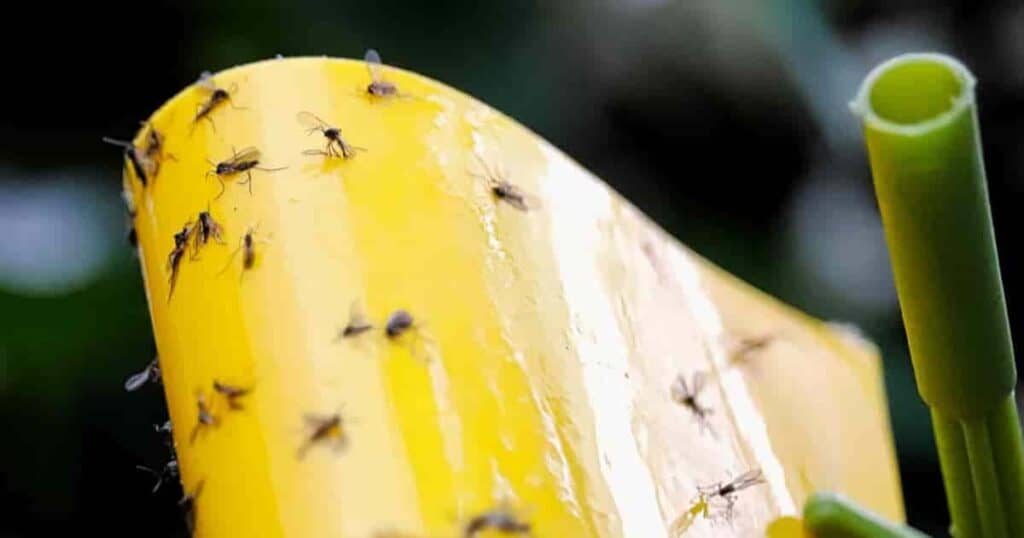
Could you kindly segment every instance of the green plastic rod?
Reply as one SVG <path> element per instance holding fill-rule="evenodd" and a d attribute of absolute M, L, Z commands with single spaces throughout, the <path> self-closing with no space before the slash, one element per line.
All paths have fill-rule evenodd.
<path fill-rule="evenodd" d="M 928 538 L 928 536 L 914 529 L 892 523 L 858 505 L 838 494 L 829 492 L 819 492 L 810 497 L 804 507 L 804 521 L 806 529 L 811 531 L 816 538 Z"/>
<path fill-rule="evenodd" d="M 975 79 L 959 61 L 940 54 L 905 54 L 879 65 L 868 75 L 851 107 L 862 118 L 875 187 L 885 229 L 919 392 L 931 410 L 956 537 L 1024 536 L 1024 503 L 1019 493 L 1024 489 L 1024 446 L 1013 401 L 1016 372 L 989 205 L 974 94 Z"/>
<path fill-rule="evenodd" d="M 1016 375 L 992 226 L 974 100 L 974 79 L 964 66 L 952 58 L 935 54 L 905 54 L 880 65 L 869 74 L 852 106 L 862 118 L 877 196 L 884 223 L 919 390 L 926 403 L 955 419 L 981 416 L 997 406 L 1014 388 Z"/>

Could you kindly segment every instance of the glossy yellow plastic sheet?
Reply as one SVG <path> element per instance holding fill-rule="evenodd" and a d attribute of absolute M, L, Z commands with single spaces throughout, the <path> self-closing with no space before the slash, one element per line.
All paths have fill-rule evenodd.
<path fill-rule="evenodd" d="M 772 302 L 688 251 L 572 160 L 515 122 L 449 87 L 397 68 L 383 71 L 399 95 L 370 96 L 368 66 L 361 61 L 306 58 L 268 61 L 224 71 L 212 80 L 231 95 L 198 121 L 194 117 L 212 94 L 198 85 L 186 89 L 153 115 L 149 124 L 164 136 L 166 157 L 144 187 L 129 168 L 124 188 L 135 206 L 140 255 L 184 488 L 193 494 L 197 537 L 461 537 L 474 518 L 490 510 L 506 510 L 540 537 L 639 537 L 760 536 L 776 517 L 797 514 L 806 495 L 819 488 L 838 490 L 888 517 L 903 518 L 877 352 L 859 340 Z M 760 468 L 767 483 L 738 492 L 731 510 L 722 505 L 679 526 L 705 486 Z M 172 295 L 167 261 L 177 233 L 206 209 L 223 228 L 223 244 L 213 240 L 181 256 Z M 310 154 L 328 141 L 296 118 L 304 110 L 337 127 L 355 153 L 350 159 Z M 708 383 L 697 399 L 711 410 L 705 423 L 671 398 L 673 380 L 702 371 Z M 260 151 L 258 167 L 220 179 L 207 172 L 249 146 Z M 389 316 L 401 308 L 413 315 L 413 328 L 394 340 L 383 330 Z M 526 210 L 494 195 L 499 176 L 521 191 Z M 350 338 L 338 337 L 357 312 L 375 328 Z M 214 381 L 250 390 L 233 410 Z M 307 418 L 341 414 L 341 427 L 317 433 Z M 769 343 L 752 350 L 743 343 L 763 336 Z M 486 530 L 475 537 L 508 535 Z M 251 250 L 242 244 L 252 229 Z"/>

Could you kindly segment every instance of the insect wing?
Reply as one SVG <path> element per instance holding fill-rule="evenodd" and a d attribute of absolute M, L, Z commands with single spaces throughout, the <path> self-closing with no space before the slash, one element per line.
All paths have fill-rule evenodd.
<path fill-rule="evenodd" d="M 363 308 L 358 300 L 353 300 L 350 305 L 349 314 L 349 321 L 348 325 L 351 327 L 358 327 L 365 326 L 369 324 Z"/>
<path fill-rule="evenodd" d="M 208 71 L 203 71 L 200 75 L 199 79 L 197 80 L 196 85 L 206 90 L 211 92 L 215 91 L 217 87 L 213 79 L 212 73 Z"/>
<path fill-rule="evenodd" d="M 127 378 L 124 384 L 125 390 L 129 392 L 136 391 L 147 382 L 149 381 L 151 375 L 148 367 L 141 372 L 134 374 Z"/>
<path fill-rule="evenodd" d="M 684 376 L 681 374 L 677 376 L 675 383 L 671 387 L 672 398 L 678 403 L 681 403 L 691 395 Z"/>
<path fill-rule="evenodd" d="M 765 482 L 761 469 L 755 469 L 746 472 L 737 477 L 730 482 L 733 491 L 739 491 Z"/>
<path fill-rule="evenodd" d="M 296 118 L 301 125 L 309 129 L 314 129 L 323 130 L 331 127 L 331 126 L 312 113 L 306 111 L 302 111 L 297 114 Z"/>
<path fill-rule="evenodd" d="M 531 194 L 525 192 L 516 186 L 506 182 L 500 186 L 506 194 L 502 199 L 511 206 L 521 211 L 528 211 L 537 209 L 541 207 L 539 198 Z"/>
<path fill-rule="evenodd" d="M 328 415 L 306 414 L 303 417 L 307 426 L 314 431 L 325 430 L 329 428 L 339 421 L 339 418 L 335 415 Z"/>
<path fill-rule="evenodd" d="M 384 80 L 383 73 L 383 66 L 381 58 L 378 52 L 374 49 L 368 49 L 365 54 L 364 59 L 366 63 L 368 71 L 372 80 L 375 82 L 381 82 Z"/>
<path fill-rule="evenodd" d="M 706 381 L 706 376 L 703 371 L 699 371 L 694 374 L 692 380 L 692 394 L 695 395 L 699 394 L 703 389 L 705 385 Z"/>
<path fill-rule="evenodd" d="M 236 153 L 228 162 L 233 166 L 237 166 L 244 163 L 257 162 L 261 159 L 261 153 L 256 147 L 247 147 Z"/>

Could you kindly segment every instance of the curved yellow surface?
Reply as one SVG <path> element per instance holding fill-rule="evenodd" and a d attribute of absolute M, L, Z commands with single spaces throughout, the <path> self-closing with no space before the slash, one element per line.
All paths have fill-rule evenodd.
<path fill-rule="evenodd" d="M 796 514 L 809 489 L 828 485 L 890 517 L 902 514 L 875 353 L 823 333 L 822 327 L 745 290 L 687 251 L 577 164 L 513 121 L 449 87 L 393 68 L 385 75 L 399 87 L 399 96 L 372 97 L 364 92 L 371 78 L 361 61 L 304 58 L 261 62 L 217 74 L 213 81 L 232 95 L 198 123 L 193 116 L 211 94 L 198 86 L 186 89 L 153 115 L 150 123 L 166 137 L 167 158 L 145 188 L 127 171 L 126 189 L 136 204 L 140 256 L 185 489 L 195 493 L 197 537 L 460 537 L 473 519 L 489 510 L 509 510 L 539 537 L 669 537 L 675 520 L 691 509 L 701 487 L 759 467 L 768 483 L 740 491 L 731 510 L 699 517 L 686 527 L 686 536 L 758 536 L 779 515 Z M 730 360 L 730 341 L 763 327 L 799 337 L 784 361 L 767 358 L 736 367 Z M 213 240 L 181 258 L 172 295 L 167 264 L 176 232 L 207 208 L 224 229 L 224 245 Z M 698 396 L 712 411 L 705 425 L 670 397 L 674 377 L 707 371 L 710 385 Z M 325 146 L 326 138 L 299 123 L 298 112 L 307 111 L 338 127 L 347 143 L 360 149 L 349 160 L 305 153 Z M 225 192 L 206 172 L 245 147 L 257 147 L 262 157 L 247 186 L 244 173 L 226 177 Z M 842 383 L 841 401 L 814 389 L 796 403 L 766 385 L 784 382 L 797 386 L 817 380 L 808 369 Z M 527 212 L 494 197 L 487 172 L 504 176 L 526 195 Z M 413 314 L 413 329 L 393 340 L 381 329 L 398 308 Z M 353 311 L 363 311 L 375 329 L 350 338 L 337 338 Z M 237 410 L 212 388 L 214 380 L 250 390 Z M 317 433 L 306 417 L 338 414 L 342 427 Z M 242 236 L 253 228 L 253 265 L 246 270 Z M 850 461 L 852 434 L 873 436 Z M 839 422 L 853 429 L 836 434 L 819 429 Z M 199 399 L 210 415 L 200 424 Z"/>

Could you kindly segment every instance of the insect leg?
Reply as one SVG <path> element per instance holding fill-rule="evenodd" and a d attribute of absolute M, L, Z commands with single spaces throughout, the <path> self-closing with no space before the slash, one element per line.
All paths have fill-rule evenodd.
<path fill-rule="evenodd" d="M 220 184 L 220 190 L 218 194 L 214 199 L 215 200 L 219 199 L 224 193 L 226 189 L 226 186 L 224 181 L 223 178 L 219 175 L 215 175 Z"/>
<path fill-rule="evenodd" d="M 227 262 L 222 270 L 218 272 L 218 276 L 219 275 L 223 274 L 230 266 L 234 258 L 243 246 L 239 245 L 239 247 L 234 250 L 229 258 L 228 262 Z"/>

